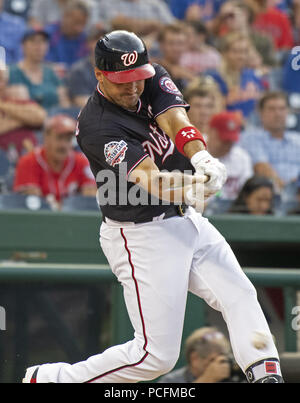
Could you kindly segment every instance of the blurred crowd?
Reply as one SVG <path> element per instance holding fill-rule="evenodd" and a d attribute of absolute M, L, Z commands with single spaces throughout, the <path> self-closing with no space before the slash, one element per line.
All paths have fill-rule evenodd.
<path fill-rule="evenodd" d="M 191 122 L 206 136 L 208 151 L 227 166 L 228 178 L 223 190 L 207 201 L 205 214 L 233 213 L 286 215 L 300 213 L 300 79 L 300 0 L 55 0 L 0 0 L 0 208 L 5 205 L 5 197 L 15 193 L 25 196 L 37 196 L 45 200 L 52 209 L 61 209 L 65 201 L 75 196 L 95 198 L 96 186 L 87 161 L 75 144 L 76 118 L 97 84 L 93 69 L 93 51 L 97 40 L 112 29 L 127 29 L 141 36 L 147 45 L 151 60 L 164 66 L 190 106 L 189 115 Z"/>

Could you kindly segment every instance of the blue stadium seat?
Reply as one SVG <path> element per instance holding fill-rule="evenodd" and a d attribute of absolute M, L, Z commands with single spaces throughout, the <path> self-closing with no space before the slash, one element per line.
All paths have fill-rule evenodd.
<path fill-rule="evenodd" d="M 63 202 L 62 207 L 62 211 L 66 211 L 64 212 L 71 211 L 97 211 L 99 212 L 100 210 L 96 201 L 96 197 L 90 197 L 78 195 L 73 195 L 75 196 L 70 196 L 64 199 Z"/>
<path fill-rule="evenodd" d="M 23 209 L 35 211 L 40 210 L 51 210 L 49 205 L 44 198 L 41 198 L 37 196 L 29 195 L 24 195 L 16 193 L 11 193 L 7 194 L 0 194 L 0 210 L 19 209 Z"/>

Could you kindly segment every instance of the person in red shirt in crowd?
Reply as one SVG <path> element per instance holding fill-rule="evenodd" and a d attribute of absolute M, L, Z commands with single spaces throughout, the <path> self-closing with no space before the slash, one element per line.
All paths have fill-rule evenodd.
<path fill-rule="evenodd" d="M 34 131 L 42 127 L 47 114 L 44 109 L 36 103 L 30 99 L 29 95 L 25 88 L 16 85 L 8 86 L 8 70 L 0 68 L 0 148 L 8 153 L 8 157 L 13 165 L 17 162 L 18 158 L 25 152 L 31 151 L 38 142 Z"/>
<path fill-rule="evenodd" d="M 246 4 L 251 8 L 254 14 L 254 20 L 252 24 L 253 28 L 258 31 L 267 34 L 273 41 L 276 50 L 288 50 L 293 47 L 294 43 L 292 28 L 291 22 L 285 13 L 281 11 L 277 8 L 273 6 L 268 6 L 268 0 L 246 0 Z"/>
<path fill-rule="evenodd" d="M 96 196 L 96 184 L 93 176 L 90 170 L 88 161 L 82 153 L 76 152 L 72 149 L 72 141 L 76 128 L 76 121 L 68 116 L 62 115 L 57 115 L 47 119 L 45 124 L 44 135 L 44 146 L 35 148 L 33 152 L 27 154 L 20 158 L 17 166 L 14 187 L 14 191 L 32 195 L 45 196 L 53 207 L 59 208 L 62 199 L 75 193 L 79 193 L 85 196 Z"/>

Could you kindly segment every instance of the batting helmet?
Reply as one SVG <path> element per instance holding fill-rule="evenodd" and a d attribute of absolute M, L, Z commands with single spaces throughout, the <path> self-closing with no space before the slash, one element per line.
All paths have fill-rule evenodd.
<path fill-rule="evenodd" d="M 105 76 L 109 80 L 115 83 L 124 83 L 146 79 L 150 78 L 155 75 L 155 71 L 153 67 L 149 62 L 147 50 L 145 44 L 138 36 L 131 32 L 118 30 L 119 31 L 113 31 L 102 38 L 97 42 L 95 50 L 95 62 L 96 66 Z"/>

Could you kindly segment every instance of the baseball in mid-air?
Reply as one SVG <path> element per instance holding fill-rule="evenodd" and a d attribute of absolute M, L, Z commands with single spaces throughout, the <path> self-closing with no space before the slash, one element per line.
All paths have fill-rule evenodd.
<path fill-rule="evenodd" d="M 269 342 L 269 337 L 268 335 L 264 333 L 259 331 L 254 331 L 252 337 L 252 341 L 251 339 L 252 344 L 256 349 L 260 350 L 266 348 Z"/>

